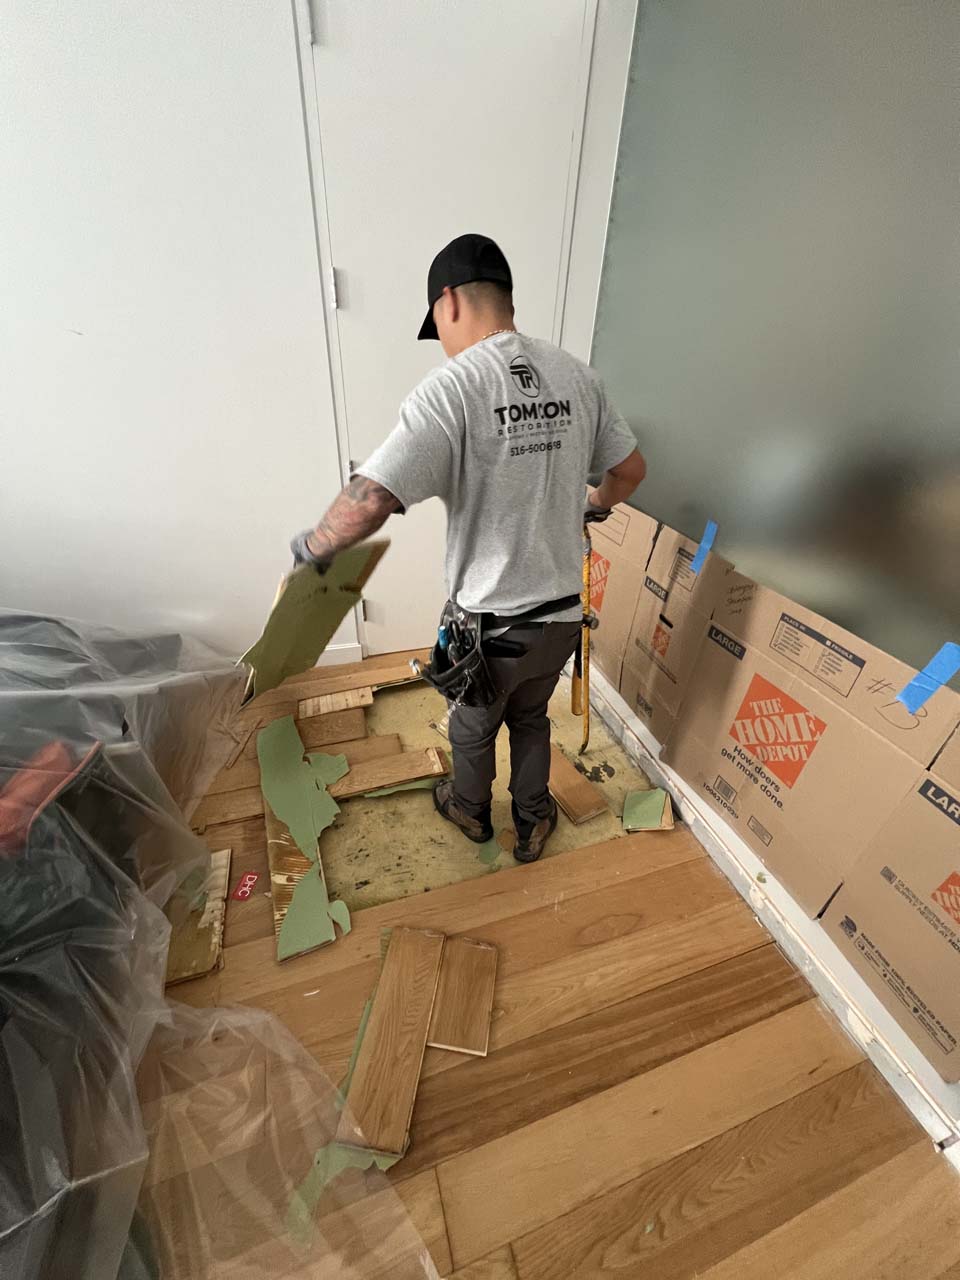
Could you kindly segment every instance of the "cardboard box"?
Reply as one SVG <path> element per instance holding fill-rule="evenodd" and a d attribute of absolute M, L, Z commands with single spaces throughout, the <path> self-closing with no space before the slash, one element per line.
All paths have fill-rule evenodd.
<path fill-rule="evenodd" d="M 917 673 L 913 668 L 863 641 L 851 633 L 732 569 L 726 576 L 712 617 L 720 628 L 770 658 L 789 671 L 925 767 L 930 765 L 960 720 L 960 695 L 946 687 L 937 692 L 915 713 L 910 713 L 895 697 Z"/>
<path fill-rule="evenodd" d="M 704 635 L 704 624 L 712 613 L 732 566 L 724 559 L 710 552 L 698 574 L 691 567 L 699 544 L 667 526 L 661 526 L 641 582 L 625 652 L 620 687 L 622 696 L 662 743 L 669 734 L 675 720 Z"/>
<path fill-rule="evenodd" d="M 934 770 L 921 773 L 896 809 L 872 839 L 822 919 L 825 929 L 913 1042 L 947 1082 L 960 1081 L 960 807 L 960 733 L 938 758 Z"/>
<path fill-rule="evenodd" d="M 872 839 L 960 723 L 960 696 L 943 689 L 916 715 L 909 715 L 889 692 L 904 687 L 914 671 L 792 602 L 750 583 L 754 610 L 735 616 L 739 634 L 720 625 L 731 613 L 718 604 L 715 619 L 705 625 L 705 636 L 681 711 L 663 756 L 729 822 L 812 917 L 820 913 Z"/>
<path fill-rule="evenodd" d="M 619 689 L 624 652 L 644 574 L 658 528 L 658 522 L 644 513 L 620 504 L 606 521 L 590 526 L 592 546 L 591 581 L 591 607 L 600 624 L 591 634 L 591 658 L 615 688 Z"/>

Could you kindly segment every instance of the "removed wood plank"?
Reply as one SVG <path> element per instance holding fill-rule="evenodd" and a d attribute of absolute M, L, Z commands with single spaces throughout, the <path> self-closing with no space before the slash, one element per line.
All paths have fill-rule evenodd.
<path fill-rule="evenodd" d="M 271 711 L 276 704 L 344 690 L 369 686 L 375 689 L 417 681 L 417 677 L 409 666 L 410 657 L 418 657 L 424 663 L 430 652 L 414 650 L 408 658 L 404 655 L 382 655 L 353 664 L 333 664 L 316 667 L 288 678 L 275 688 L 262 694 L 247 705 L 251 708 Z"/>
<path fill-rule="evenodd" d="M 259 785 L 251 785 L 220 793 L 209 794 L 200 802 L 191 819 L 191 827 L 201 833 L 206 826 L 220 823 L 235 822 L 260 815 L 263 811 L 263 803 Z"/>
<path fill-rule="evenodd" d="M 449 770 L 439 750 L 431 747 L 420 751 L 404 752 L 365 762 L 353 768 L 341 779 L 329 787 L 329 794 L 336 799 L 343 799 L 426 777 L 445 775 Z"/>
<path fill-rule="evenodd" d="M 633 790 L 625 796 L 622 821 L 625 832 L 634 832 L 646 830 L 671 830 L 675 826 L 671 800 L 668 792 L 660 788 Z"/>
<path fill-rule="evenodd" d="M 350 767 L 368 760 L 399 754 L 403 749 L 399 733 L 358 738 L 354 740 L 327 743 L 323 747 L 324 754 L 345 756 Z M 208 795 L 221 794 L 249 787 L 259 787 L 260 773 L 258 760 L 254 759 L 239 759 L 232 768 L 221 770 L 208 790 Z M 297 726 L 303 740 L 303 726 L 310 721 L 300 721 Z M 305 750 L 310 750 L 304 742 Z"/>
<path fill-rule="evenodd" d="M 566 1214 L 585 1201 L 606 1192 L 858 1063 L 863 1055 L 811 1000 L 692 1053 L 439 1165 L 438 1173 L 454 1264 L 461 1266 Z"/>
<path fill-rule="evenodd" d="M 377 674 L 385 668 L 409 667 L 410 661 L 415 659 L 425 664 L 429 659 L 431 649 L 421 648 L 374 655 L 352 663 L 332 663 L 316 666 L 288 679 L 279 688 L 285 688 L 295 683 L 307 685 L 324 685 L 330 678 L 338 676 L 366 677 L 369 672 L 370 678 L 355 680 L 356 685 L 377 684 Z M 321 687 L 317 689 L 317 693 L 330 691 Z"/>
<path fill-rule="evenodd" d="M 361 688 L 353 688 L 340 692 L 328 693 L 300 700 L 298 704 L 298 720 L 372 705 L 374 692 L 370 686 Z"/>
<path fill-rule="evenodd" d="M 261 637 L 241 658 L 251 669 L 248 697 L 273 689 L 288 677 L 312 668 L 350 609 L 359 603 L 361 590 L 389 545 L 386 540 L 358 544 L 339 553 L 323 575 L 317 574 L 313 565 L 302 565 L 294 569 L 283 581 Z"/>
<path fill-rule="evenodd" d="M 428 1039 L 429 1046 L 477 1056 L 487 1056 L 498 956 L 497 947 L 466 936 L 448 940 L 444 950 L 439 983 Z"/>
<path fill-rule="evenodd" d="M 392 934 L 348 1092 L 346 1109 L 336 1136 L 339 1141 L 399 1155 L 406 1150 L 411 1119 L 438 981 L 445 936 L 439 932 L 398 928 Z"/>
<path fill-rule="evenodd" d="M 888 1278 L 892 1280 L 939 1280 L 960 1258 L 960 1185 L 955 1171 L 925 1135 L 919 1142 L 868 1173 L 700 1275 L 705 1280 L 768 1280 L 772 1276 L 788 1277 L 792 1280 L 834 1280 L 838 1277 Z"/>
<path fill-rule="evenodd" d="M 302 697 L 317 697 L 364 688 L 381 688 L 399 684 L 416 682 L 422 678 L 414 673 L 407 661 L 384 664 L 364 663 L 361 671 L 341 673 L 336 666 L 314 669 L 325 674 L 313 677 L 306 685 L 301 681 L 296 682 Z M 289 682 L 280 690 L 292 690 L 295 682 Z"/>
<path fill-rule="evenodd" d="M 362 739 L 368 735 L 364 708 L 353 708 L 347 710 L 298 720 L 298 728 L 305 750 L 325 749 L 333 744 Z M 257 760 L 256 741 L 252 738 L 242 752 L 245 759 Z M 289 713 L 296 714 L 298 699 L 292 699 L 293 705 Z"/>
<path fill-rule="evenodd" d="M 704 1275 L 713 1266 L 916 1143 L 922 1131 L 869 1062 L 864 1062 L 599 1197 L 513 1244 L 523 1273 L 541 1280 L 562 1280 L 571 1275 L 590 1280 L 609 1275 L 604 1259 L 630 1257 L 630 1280 L 685 1280 L 692 1275 Z M 769 1275 L 784 1275 L 776 1265 Z"/>
<path fill-rule="evenodd" d="M 559 748 L 551 743 L 551 763 L 549 783 L 550 791 L 569 820 L 577 825 L 581 824 L 606 812 L 608 807 L 601 793 L 567 758 Z"/>
<path fill-rule="evenodd" d="M 222 966 L 223 937 L 226 899 L 229 885 L 231 849 L 224 849 L 211 854 L 209 875 L 204 885 L 205 898 L 202 906 L 172 927 L 167 958 L 166 985 L 173 985 L 206 975 Z"/>

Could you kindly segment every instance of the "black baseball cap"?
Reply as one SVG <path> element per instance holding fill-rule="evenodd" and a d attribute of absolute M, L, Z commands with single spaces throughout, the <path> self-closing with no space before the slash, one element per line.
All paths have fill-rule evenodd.
<path fill-rule="evenodd" d="M 439 339 L 433 316 L 433 306 L 446 287 L 453 288 L 476 281 L 491 281 L 500 283 L 512 289 L 512 276 L 507 260 L 497 244 L 488 237 L 477 234 L 465 234 L 453 240 L 441 250 L 433 260 L 428 273 L 428 310 L 418 335 L 418 340 Z"/>

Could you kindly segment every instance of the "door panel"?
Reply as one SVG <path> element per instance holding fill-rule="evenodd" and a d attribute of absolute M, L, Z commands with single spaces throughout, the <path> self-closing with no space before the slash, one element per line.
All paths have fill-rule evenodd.
<path fill-rule="evenodd" d="M 337 314 L 347 430 L 352 458 L 361 462 L 392 430 L 402 398 L 443 357 L 438 343 L 417 343 L 416 335 L 426 308 L 426 271 L 433 256 L 451 237 L 476 230 L 497 238 L 513 267 L 518 328 L 550 338 L 556 297 L 571 147 L 581 103 L 577 90 L 586 8 L 583 0 L 486 0 L 396 0 L 392 5 L 335 0 L 314 0 L 314 65 L 323 161 L 324 195 L 340 304 Z M 366 633 L 369 652 L 384 652 L 429 643 L 446 593 L 443 578 L 444 510 L 436 500 L 388 523 L 392 547 L 370 587 Z"/>

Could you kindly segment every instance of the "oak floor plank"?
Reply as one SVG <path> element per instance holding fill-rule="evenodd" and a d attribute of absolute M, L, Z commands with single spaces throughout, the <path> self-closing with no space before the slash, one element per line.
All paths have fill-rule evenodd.
<path fill-rule="evenodd" d="M 551 793 L 569 820 L 577 826 L 607 811 L 608 807 L 602 793 L 575 766 L 557 746 L 551 744 L 551 759 L 549 785 Z"/>
<path fill-rule="evenodd" d="M 200 979 L 190 985 L 191 1003 L 264 1003 L 288 991 L 298 1000 L 304 991 L 321 986 L 340 994 L 340 972 L 362 962 L 374 962 L 374 980 L 380 957 L 381 930 L 401 925 L 426 929 L 438 929 L 450 935 L 475 932 L 484 936 L 492 924 L 513 915 L 639 877 L 649 877 L 667 868 L 687 862 L 705 860 L 706 855 L 687 830 L 624 836 L 558 855 L 529 866 L 515 866 L 481 878 L 449 885 L 420 896 L 387 903 L 355 913 L 351 933 L 326 950 L 286 961 L 279 969 L 271 939 L 260 938 L 232 948 L 229 967 L 212 979 Z M 216 847 L 237 847 L 238 824 L 208 828 L 206 839 L 217 833 L 224 842 Z M 266 859 L 266 839 L 260 822 L 260 837 Z M 368 996 L 373 983 L 366 978 Z"/>
<path fill-rule="evenodd" d="M 730 899 L 690 917 L 666 919 L 644 929 L 565 954 L 545 965 L 498 979 L 490 1041 L 491 1052 L 552 1027 L 563 1025 L 590 1013 L 765 944 L 766 938 L 746 906 L 730 892 Z M 295 984 L 286 985 L 256 994 L 252 1002 L 276 1014 L 334 1078 L 340 1078 L 349 1058 L 362 1009 L 376 981 L 379 964 L 379 939 L 376 959 L 324 974 L 324 966 L 314 966 Z M 470 1060 L 459 1054 L 430 1049 L 423 1070 L 424 1077 L 469 1064 Z M 217 990 L 222 1003 L 236 1003 L 229 965 L 215 977 L 223 979 Z M 352 934 L 315 954 L 333 953 L 350 940 Z M 483 927 L 484 938 L 496 942 L 495 926 Z M 316 992 L 322 995 L 322 1015 L 316 1008 Z M 421 925 L 414 918 L 403 923 Z M 207 978 L 188 985 L 193 989 Z M 602 891 L 615 897 L 615 889 Z"/>
<path fill-rule="evenodd" d="M 451 1274 L 447 1280 L 519 1280 L 511 1247 L 507 1245 L 482 1259 L 471 1263 Z"/>
<path fill-rule="evenodd" d="M 777 1275 L 796 1280 L 837 1280 L 841 1277 L 861 1277 L 868 1280 L 938 1280 L 944 1269 L 960 1261 L 960 1177 L 925 1136 L 912 1146 L 700 1275 L 703 1280 L 766 1280 Z"/>
<path fill-rule="evenodd" d="M 562 1026 L 580 1017 L 765 944 L 765 938 L 748 909 L 738 900 L 731 900 L 690 917 L 667 921 L 516 975 L 506 975 L 500 984 L 491 1031 L 490 1049 L 496 1050 L 551 1027 Z M 427 1074 L 446 1067 L 444 1063 L 431 1064 Z"/>
<path fill-rule="evenodd" d="M 467 937 L 448 939 L 444 949 L 439 982 L 428 1037 L 429 1046 L 476 1056 L 486 1056 L 488 1047 L 498 959 L 497 948 L 490 943 Z"/>
<path fill-rule="evenodd" d="M 462 1070 L 421 1079 L 413 1119 L 411 1146 L 404 1160 L 390 1172 L 397 1180 L 514 1130 L 811 998 L 810 987 L 770 942 L 750 952 L 515 1043 L 482 1060 L 467 1063 Z"/>
<path fill-rule="evenodd" d="M 442 933 L 398 928 L 392 934 L 347 1095 L 347 1107 L 338 1129 L 338 1140 L 399 1154 L 405 1150 L 437 984 L 445 939 Z"/>
<path fill-rule="evenodd" d="M 683 1280 L 708 1268 L 917 1142 L 922 1132 L 869 1063 L 864 1062 L 789 1100 L 611 1192 L 583 1204 L 564 1217 L 513 1243 L 521 1280 L 561 1280 L 573 1274 L 581 1280 Z"/>
<path fill-rule="evenodd" d="M 516 913 L 492 924 L 483 937 L 500 948 L 500 976 L 510 976 L 558 959 L 613 942 L 666 921 L 677 922 L 717 906 L 739 901 L 729 884 L 708 858 L 681 863 L 648 876 L 639 876 L 571 898 L 562 891 L 552 903 Z M 757 929 L 757 943 L 764 941 L 764 935 Z"/>
<path fill-rule="evenodd" d="M 606 1192 L 856 1064 L 863 1056 L 832 1024 L 814 1002 L 808 1001 L 504 1136 L 438 1165 L 438 1174 L 454 1265 L 461 1266 L 533 1231 L 591 1198 Z"/>
<path fill-rule="evenodd" d="M 368 760 L 399 754 L 403 749 L 399 734 L 387 734 L 327 743 L 322 747 L 323 753 L 331 755 L 344 755 L 350 768 Z M 260 774 L 259 761 L 254 758 L 242 757 L 231 767 L 222 769 L 208 789 L 207 795 L 224 793 L 247 787 L 260 785 Z M 298 722 L 299 729 L 307 722 Z M 305 744 L 305 751 L 314 750 Z"/>
<path fill-rule="evenodd" d="M 191 818 L 191 827 L 195 830 L 205 833 L 205 828 L 214 825 L 237 822 L 263 814 L 263 802 L 259 784 L 216 794 L 208 794 L 200 802 Z"/>
<path fill-rule="evenodd" d="M 361 762 L 328 788 L 329 794 L 335 799 L 340 800 L 431 776 L 441 777 L 448 772 L 448 766 L 436 747 L 415 751 L 407 751 Z"/>
<path fill-rule="evenodd" d="M 427 753 L 404 753 L 398 734 L 370 737 L 336 745 L 338 749 L 325 748 L 325 754 L 344 754 L 351 771 L 328 789 L 337 798 L 361 793 L 358 788 L 373 789 L 377 786 L 392 784 L 374 782 L 372 786 L 365 785 L 365 779 L 398 774 L 403 782 L 409 778 L 403 768 L 390 762 L 405 760 L 409 770 Z M 240 821 L 264 814 L 264 804 L 260 781 L 259 763 L 250 761 L 238 761 L 235 769 L 244 779 L 253 778 L 253 782 L 207 793 L 198 806 L 191 820 L 191 825 L 197 829 L 228 822 Z M 437 769 L 435 761 L 431 758 L 431 769 Z"/>
<path fill-rule="evenodd" d="M 434 1171 L 428 1171 L 429 1176 L 421 1175 L 401 1185 L 396 1188 L 405 1209 L 409 1215 L 413 1226 L 424 1242 L 440 1275 L 445 1277 L 452 1268 L 451 1258 L 438 1182 Z"/>
<path fill-rule="evenodd" d="M 373 704 L 373 689 L 368 686 L 360 688 L 351 688 L 340 691 L 315 695 L 299 700 L 297 704 L 297 718 L 308 718 L 318 715 L 324 715 L 346 710 L 366 707 Z"/>
<path fill-rule="evenodd" d="M 265 826 L 262 818 L 256 817 L 233 823 L 217 824 L 207 827 L 202 838 L 211 851 L 216 850 L 218 838 L 227 841 L 232 850 L 229 890 L 226 905 L 224 936 L 224 950 L 260 938 L 272 938 L 274 934 Z M 245 874 L 255 872 L 260 877 L 249 898 L 241 901 L 230 896 Z"/>
<path fill-rule="evenodd" d="M 302 718 L 296 724 L 306 751 L 323 750 L 331 744 L 349 741 L 357 741 L 367 736 L 366 714 L 363 708 L 352 708 L 347 710 L 319 716 Z M 243 758 L 257 761 L 256 738 L 255 733 L 243 749 Z M 293 700 L 294 712 L 297 701 Z"/>
<path fill-rule="evenodd" d="M 266 710 L 291 699 L 300 699 L 365 687 L 384 687 L 398 683 L 412 682 L 416 679 L 409 664 L 412 657 L 426 663 L 430 650 L 419 649 L 392 654 L 378 655 L 355 663 L 325 664 L 291 676 L 274 688 L 266 691 L 250 702 L 245 708 Z"/>

